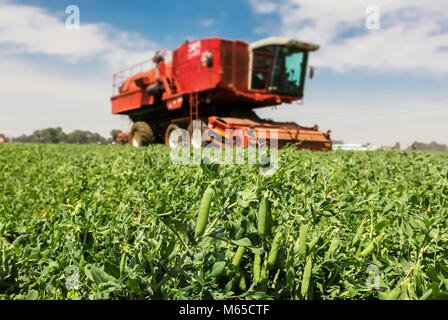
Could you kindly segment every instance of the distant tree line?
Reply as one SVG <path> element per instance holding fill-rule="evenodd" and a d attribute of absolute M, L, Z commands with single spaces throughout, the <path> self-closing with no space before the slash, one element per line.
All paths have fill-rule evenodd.
<path fill-rule="evenodd" d="M 79 144 L 110 144 L 116 142 L 118 136 L 122 131 L 118 129 L 115 129 L 110 132 L 110 138 L 104 138 L 98 133 L 94 133 L 89 131 L 77 130 L 67 134 L 59 127 L 56 128 L 48 128 L 40 130 L 36 130 L 30 135 L 23 135 L 9 139 L 13 142 L 32 143 L 49 143 L 56 144 L 60 143 Z M 405 150 L 407 151 L 423 151 L 444 152 L 448 152 L 448 146 L 444 144 L 440 144 L 434 141 L 428 144 L 416 141 Z M 399 150 L 401 149 L 400 143 L 398 141 L 392 148 Z M 341 140 L 334 140 L 333 144 L 342 144 L 345 142 Z M 4 134 L 0 133 L 0 137 L 6 137 Z M 365 144 L 370 146 L 370 143 Z"/>
<path fill-rule="evenodd" d="M 434 141 L 428 144 L 427 144 L 420 142 L 414 142 L 413 144 L 409 146 L 407 150 L 411 151 L 415 150 L 416 151 L 425 151 L 444 152 L 448 152 L 448 148 L 447 145 L 438 143 Z"/>
<path fill-rule="evenodd" d="M 36 130 L 30 135 L 22 135 L 18 137 L 12 138 L 12 142 L 33 143 L 49 143 L 56 144 L 60 143 L 77 144 L 110 144 L 116 141 L 118 135 L 122 131 L 115 129 L 111 131 L 111 138 L 106 138 L 102 137 L 99 133 L 94 133 L 89 131 L 77 130 L 67 134 L 59 127 L 55 128 L 48 128 L 40 130 Z"/>

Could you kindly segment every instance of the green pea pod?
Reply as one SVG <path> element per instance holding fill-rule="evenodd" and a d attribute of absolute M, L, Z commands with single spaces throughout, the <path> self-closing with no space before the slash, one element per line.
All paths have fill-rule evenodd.
<path fill-rule="evenodd" d="M 120 277 L 123 277 L 124 276 L 126 264 L 127 256 L 125 252 L 123 252 L 120 263 Z"/>
<path fill-rule="evenodd" d="M 253 273 L 254 277 L 254 284 L 256 285 L 258 284 L 260 280 L 261 266 L 261 255 L 257 254 L 256 253 L 254 260 L 254 269 Z"/>
<path fill-rule="evenodd" d="M 365 257 L 371 254 L 375 247 L 375 245 L 374 241 L 371 241 L 366 247 L 365 249 L 361 251 L 360 255 L 363 257 Z"/>
<path fill-rule="evenodd" d="M 364 229 L 364 222 L 360 222 L 362 223 L 359 225 L 355 235 L 352 241 L 352 245 L 355 245 L 360 239 L 363 233 Z"/>
<path fill-rule="evenodd" d="M 330 246 L 328 251 L 328 255 L 331 256 L 333 256 L 334 253 L 338 247 L 340 242 L 340 238 L 336 235 L 336 237 L 335 235 L 331 241 Z"/>
<path fill-rule="evenodd" d="M 282 230 L 278 230 L 276 234 L 273 241 L 270 252 L 268 257 L 267 268 L 269 270 L 271 270 L 275 265 L 277 259 L 279 248 L 281 244 L 281 239 L 282 241 L 283 235 Z"/>
<path fill-rule="evenodd" d="M 269 204 L 267 198 L 263 197 L 265 198 L 262 198 L 259 210 L 258 223 L 258 233 L 260 237 L 260 238 L 265 239 L 269 232 L 270 222 L 271 218 L 268 216 L 270 215 L 269 208 Z"/>
<path fill-rule="evenodd" d="M 309 228 L 307 224 L 302 223 L 300 228 L 299 237 L 299 248 L 298 253 L 300 258 L 303 259 L 306 257 L 307 236 L 308 232 L 308 228 Z"/>
<path fill-rule="evenodd" d="M 237 268 L 238 268 L 241 262 L 243 256 L 245 252 L 245 247 L 238 247 L 238 248 L 233 258 L 232 263 L 232 267 L 236 269 Z"/>
<path fill-rule="evenodd" d="M 318 236 L 314 237 L 310 242 L 308 248 L 309 246 L 309 250 L 310 252 L 312 251 L 319 240 L 320 238 L 319 234 Z"/>
<path fill-rule="evenodd" d="M 310 256 L 308 256 L 303 275 L 302 279 L 301 292 L 302 297 L 304 298 L 308 297 L 309 286 L 310 284 L 312 272 L 312 257 Z"/>
<path fill-rule="evenodd" d="M 295 254 L 294 249 L 294 245 L 291 245 L 289 249 L 288 248 L 287 259 L 287 264 L 286 262 L 287 267 L 292 266 L 294 266 L 294 256 Z"/>
<path fill-rule="evenodd" d="M 294 247 L 293 245 L 289 248 L 288 252 L 286 266 L 286 282 L 292 291 L 294 287 L 294 279 L 295 275 L 294 264 Z"/>
<path fill-rule="evenodd" d="M 419 258 L 415 265 L 413 271 L 413 275 L 415 284 L 417 291 L 417 293 L 421 293 L 423 287 L 421 275 L 421 263 Z"/>
<path fill-rule="evenodd" d="M 245 278 L 244 276 L 241 276 L 239 283 L 239 289 L 243 292 L 245 292 L 247 290 Z"/>
<path fill-rule="evenodd" d="M 274 277 L 273 281 L 272 288 L 275 289 L 277 284 L 278 280 L 281 270 L 279 269 L 278 269 Z"/>
<path fill-rule="evenodd" d="M 195 233 L 195 237 L 197 238 L 203 235 L 205 231 L 207 225 L 209 212 L 212 199 L 214 195 L 214 190 L 212 186 L 209 186 L 206 190 L 204 194 L 200 204 L 199 211 L 197 219 Z"/>
<path fill-rule="evenodd" d="M 267 261 L 264 261 L 264 262 L 261 269 L 260 276 L 260 280 L 259 282 L 260 286 L 264 287 L 265 288 L 267 286 L 268 278 Z"/>

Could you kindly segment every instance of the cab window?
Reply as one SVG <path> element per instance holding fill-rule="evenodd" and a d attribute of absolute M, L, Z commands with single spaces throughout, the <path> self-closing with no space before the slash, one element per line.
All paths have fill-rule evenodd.
<path fill-rule="evenodd" d="M 261 90 L 266 89 L 270 79 L 270 75 L 272 67 L 273 54 L 268 52 L 254 52 L 253 59 L 252 82 L 252 89 Z"/>

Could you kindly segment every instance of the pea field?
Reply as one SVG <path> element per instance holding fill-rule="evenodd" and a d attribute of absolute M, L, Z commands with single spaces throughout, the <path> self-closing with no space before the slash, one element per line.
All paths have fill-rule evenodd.
<path fill-rule="evenodd" d="M 284 300 L 383 299 L 448 299 L 448 155 L 441 153 L 382 151 L 357 152 L 345 151 L 323 152 L 298 151 L 292 148 L 280 149 L 278 170 L 271 176 L 259 175 L 259 165 L 179 165 L 171 162 L 169 148 L 156 145 L 145 148 L 131 148 L 126 146 L 1 144 L 0 152 L 0 299 L 280 299 Z"/>

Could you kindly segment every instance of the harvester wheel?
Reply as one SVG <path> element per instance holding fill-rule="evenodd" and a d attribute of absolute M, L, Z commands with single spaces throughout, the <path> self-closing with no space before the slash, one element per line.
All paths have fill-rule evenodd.
<path fill-rule="evenodd" d="M 135 147 L 147 146 L 151 143 L 154 142 L 154 136 L 153 132 L 151 128 L 146 122 L 140 121 L 139 122 L 135 122 L 131 129 L 129 136 L 129 145 Z"/>
<path fill-rule="evenodd" d="M 207 143 L 207 141 L 202 141 L 203 133 L 207 130 L 207 126 L 202 120 L 201 123 L 201 128 L 200 132 L 194 132 L 193 127 L 193 123 L 190 123 L 187 129 L 190 137 L 190 143 L 192 147 L 198 149 L 202 147 L 205 147 Z M 200 136 L 200 142 L 193 139 L 193 137 L 195 133 Z M 199 131 L 198 129 L 195 130 Z"/>
<path fill-rule="evenodd" d="M 172 134 L 175 130 L 182 129 L 184 129 L 175 124 L 170 124 L 167 128 L 165 132 L 165 145 L 168 147 L 173 148 L 181 144 L 185 144 L 186 138 L 186 131 L 185 131 L 179 135 L 172 135 Z"/>

